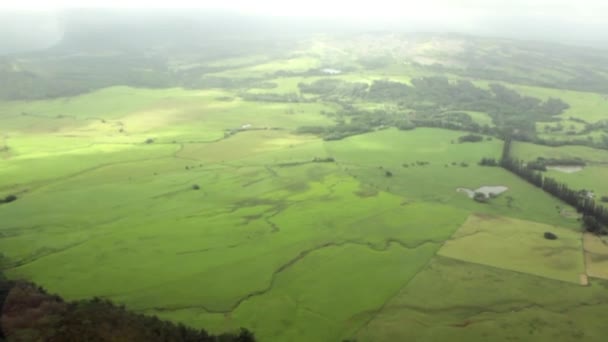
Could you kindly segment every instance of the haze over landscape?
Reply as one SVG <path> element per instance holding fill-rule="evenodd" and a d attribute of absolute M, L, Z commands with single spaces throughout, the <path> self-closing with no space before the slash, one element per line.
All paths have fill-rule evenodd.
<path fill-rule="evenodd" d="M 608 335 L 608 138 L 608 4 L 599 0 L 468 1 L 275 1 L 8 1 L 0 5 L 0 341 L 563 341 L 605 341 Z"/>

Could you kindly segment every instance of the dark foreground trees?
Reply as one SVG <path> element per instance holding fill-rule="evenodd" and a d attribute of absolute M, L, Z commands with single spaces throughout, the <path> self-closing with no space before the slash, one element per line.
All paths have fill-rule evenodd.
<path fill-rule="evenodd" d="M 254 334 L 244 328 L 237 332 L 218 335 L 213 335 L 202 329 L 195 329 L 184 325 L 162 320 L 156 317 L 134 313 L 105 299 L 96 298 L 72 302 L 66 302 L 60 297 L 48 294 L 42 289 L 30 283 L 22 282 L 9 282 L 0 280 L 0 303 L 4 302 L 2 314 L 2 331 L 7 341 L 47 341 L 52 342 L 75 341 L 93 341 L 176 342 L 255 342 Z"/>

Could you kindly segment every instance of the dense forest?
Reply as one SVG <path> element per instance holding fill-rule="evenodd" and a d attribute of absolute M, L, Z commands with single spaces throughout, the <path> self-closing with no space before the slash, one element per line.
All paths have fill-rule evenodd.
<path fill-rule="evenodd" d="M 421 127 L 437 127 L 503 137 L 507 131 L 514 139 L 548 145 L 559 145 L 565 142 L 547 141 L 538 137 L 535 123 L 556 121 L 555 116 L 561 114 L 569 108 L 569 104 L 558 98 L 550 98 L 545 101 L 537 98 L 522 95 L 506 86 L 492 82 L 487 89 L 477 86 L 473 82 L 464 80 L 452 81 L 445 77 L 436 76 L 412 79 L 412 85 L 386 80 L 376 80 L 371 85 L 328 78 L 320 79 L 311 83 L 299 83 L 299 89 L 304 94 L 312 94 L 327 102 L 336 102 L 343 108 L 337 113 L 328 113 L 339 120 L 334 127 L 302 127 L 298 132 L 322 135 L 327 140 L 334 140 L 390 126 L 405 130 Z M 367 101 L 380 104 L 391 104 L 393 109 L 362 110 L 353 105 L 359 101 Z M 493 126 L 477 124 L 466 111 L 487 113 L 493 121 Z M 608 148 L 608 141 L 597 143 L 583 139 L 579 144 Z M 291 94 L 289 100 L 294 101 L 299 99 Z M 255 100 L 264 101 L 264 97 L 259 97 Z M 604 131 L 599 126 L 596 130 Z M 594 130 L 591 126 L 587 131 Z"/>

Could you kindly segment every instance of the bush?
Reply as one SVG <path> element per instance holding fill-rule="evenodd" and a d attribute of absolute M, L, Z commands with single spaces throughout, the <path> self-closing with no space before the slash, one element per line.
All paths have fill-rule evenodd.
<path fill-rule="evenodd" d="M 16 195 L 12 194 L 7 196 L 2 200 L 0 200 L 0 203 L 8 203 L 16 201 L 19 198 Z"/>
<path fill-rule="evenodd" d="M 296 129 L 296 133 L 299 134 L 310 134 L 321 135 L 326 133 L 326 128 L 322 126 L 303 126 Z"/>
<path fill-rule="evenodd" d="M 589 215 L 583 215 L 582 221 L 583 223 L 583 227 L 584 227 L 586 231 L 599 235 L 604 235 L 607 233 L 607 229 L 593 216 Z"/>
<path fill-rule="evenodd" d="M 484 166 L 488 166 L 493 167 L 498 166 L 498 162 L 493 158 L 482 158 L 480 162 L 479 161 L 479 165 Z"/>
<path fill-rule="evenodd" d="M 195 190 L 200 190 L 200 186 L 198 184 L 194 184 L 193 186 L 192 184 L 192 189 Z"/>
<path fill-rule="evenodd" d="M 551 232 L 545 232 L 544 234 L 544 238 L 548 240 L 557 240 L 558 236 Z"/>
<path fill-rule="evenodd" d="M 532 170 L 543 171 L 547 171 L 547 168 L 545 162 L 541 160 L 536 160 L 538 161 L 532 161 L 527 163 L 527 168 L 531 169 Z"/>
<path fill-rule="evenodd" d="M 476 192 L 474 195 L 473 199 L 478 202 L 481 203 L 486 203 L 488 200 L 488 198 L 484 193 L 480 192 Z"/>
<path fill-rule="evenodd" d="M 472 134 L 467 134 L 469 135 L 462 136 L 458 138 L 458 139 L 460 143 L 471 142 L 480 142 L 484 140 L 483 136 Z"/>
<path fill-rule="evenodd" d="M 331 157 L 322 158 L 320 157 L 314 157 L 312 160 L 312 162 L 317 163 L 331 163 L 335 162 L 335 158 Z"/>
<path fill-rule="evenodd" d="M 608 196 L 602 196 L 600 200 L 603 202 L 608 203 Z"/>

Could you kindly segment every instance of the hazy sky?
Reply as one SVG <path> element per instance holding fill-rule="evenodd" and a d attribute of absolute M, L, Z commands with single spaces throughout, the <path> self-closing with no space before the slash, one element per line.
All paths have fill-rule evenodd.
<path fill-rule="evenodd" d="M 608 49 L 608 0 L 369 0 L 365 1 L 351 0 L 311 0 L 297 1 L 275 0 L 0 0 L 0 54 L 3 50 L 1 45 L 23 43 L 24 37 L 45 34 L 56 38 L 61 36 L 61 14 L 65 9 L 80 8 L 128 8 L 132 9 L 185 8 L 219 9 L 274 16 L 324 17 L 331 23 L 338 23 L 337 16 L 352 26 L 364 30 L 371 27 L 387 29 L 400 29 L 408 31 L 453 32 L 534 40 L 546 40 L 598 47 Z M 15 10 L 34 10 L 37 15 L 24 16 L 14 15 Z M 139 16 L 140 11 L 129 11 L 130 15 Z M 18 36 L 23 39 L 13 39 Z"/>
<path fill-rule="evenodd" d="M 370 0 L 366 1 L 346 0 L 316 0 L 296 1 L 272 0 L 121 0 L 1 0 L 0 8 L 7 9 L 54 9 L 75 7 L 164 8 L 210 8 L 235 9 L 244 11 L 277 15 L 333 16 L 338 15 L 361 17 L 373 16 L 378 17 L 410 17 L 435 14 L 446 15 L 455 12 L 465 12 L 472 16 L 486 14 L 490 12 L 506 15 L 522 15 L 576 17 L 597 20 L 605 20 L 608 15 L 608 2 L 604 0 L 422 0 Z"/>

